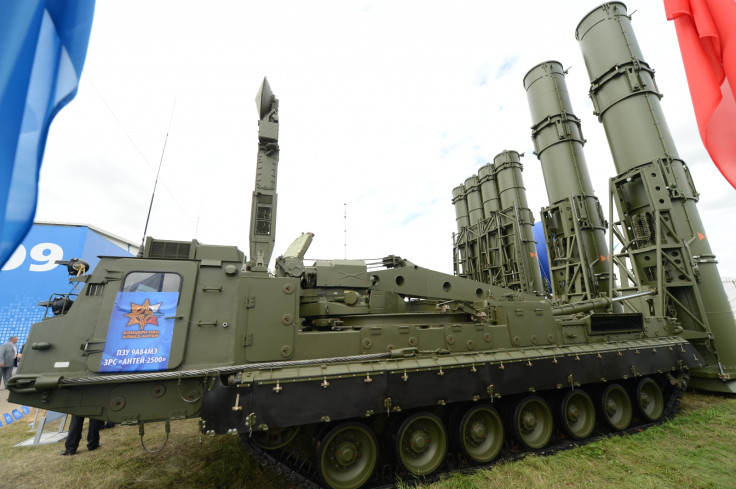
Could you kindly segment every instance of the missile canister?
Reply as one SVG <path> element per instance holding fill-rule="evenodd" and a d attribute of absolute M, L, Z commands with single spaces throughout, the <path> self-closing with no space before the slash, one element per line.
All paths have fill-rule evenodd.
<path fill-rule="evenodd" d="M 479 178 L 475 175 L 473 175 L 466 179 L 464 184 L 465 188 L 465 192 L 468 209 L 468 213 L 470 225 L 473 226 L 478 225 L 484 218 L 483 206 L 481 192 L 479 186 Z"/>
<path fill-rule="evenodd" d="M 498 189 L 501 217 L 498 227 L 502 230 L 500 236 L 507 250 L 504 257 L 506 264 L 506 272 L 509 276 L 508 283 L 512 284 L 518 281 L 521 285 L 521 291 L 542 296 L 546 294 L 541 275 L 533 232 L 534 218 L 532 213 L 528 206 L 522 174 L 522 166 L 519 153 L 515 151 L 504 151 L 495 156 L 493 165 Z"/>
<path fill-rule="evenodd" d="M 693 373 L 693 385 L 700 388 L 736 392 L 736 381 L 727 381 L 736 375 L 736 328 L 732 312 L 696 206 L 698 196 L 686 165 L 679 157 L 660 106 L 660 94 L 654 80 L 654 71 L 643 58 L 624 3 L 612 2 L 600 6 L 586 15 L 577 27 L 576 33 L 591 82 L 590 94 L 598 120 L 603 123 L 618 175 L 611 183 L 624 231 L 628 238 L 635 271 L 641 281 L 658 288 L 661 301 L 668 295 L 669 305 L 685 328 L 697 332 L 709 329 L 714 338 L 716 368 L 700 369 Z"/>
<path fill-rule="evenodd" d="M 452 202 L 455 208 L 458 233 L 461 233 L 464 229 L 469 227 L 468 207 L 466 198 L 464 185 L 459 185 L 452 190 Z"/>
<path fill-rule="evenodd" d="M 536 154 L 541 164 L 550 205 L 541 211 L 551 263 L 552 284 L 554 296 L 564 301 L 586 300 L 608 292 L 610 272 L 609 254 L 605 236 L 606 225 L 599 202 L 594 194 L 583 150 L 584 140 L 579 119 L 574 115 L 564 76 L 563 66 L 558 61 L 547 61 L 532 68 L 523 78 L 532 119 L 532 137 Z"/>
<path fill-rule="evenodd" d="M 478 170 L 478 177 L 483 204 L 483 208 L 485 219 L 485 234 L 487 237 L 487 263 L 485 263 L 487 270 L 486 275 L 481 279 L 490 283 L 501 283 L 503 263 L 499 246 L 499 232 L 498 228 L 499 212 L 499 199 L 498 190 L 495 177 L 495 170 L 492 163 L 488 163 Z"/>
<path fill-rule="evenodd" d="M 453 239 L 453 259 L 455 274 L 464 277 L 468 274 L 470 269 L 468 261 L 468 248 L 467 237 L 469 225 L 470 225 L 468 211 L 468 206 L 466 197 L 465 186 L 461 184 L 452 190 L 452 202 L 455 208 L 456 215 L 457 233 Z"/>
<path fill-rule="evenodd" d="M 594 106 L 594 112 L 603 124 L 618 173 L 666 157 L 678 158 L 677 151 L 659 103 L 662 96 L 658 91 L 654 78 L 654 71 L 643 58 L 624 4 L 619 2 L 611 2 L 594 9 L 579 23 L 576 32 L 591 83 L 590 96 Z"/>
<path fill-rule="evenodd" d="M 499 211 L 499 204 L 498 189 L 496 183 L 493 164 L 488 163 L 478 170 L 478 175 L 483 203 L 484 214 L 486 218 L 489 218 Z"/>

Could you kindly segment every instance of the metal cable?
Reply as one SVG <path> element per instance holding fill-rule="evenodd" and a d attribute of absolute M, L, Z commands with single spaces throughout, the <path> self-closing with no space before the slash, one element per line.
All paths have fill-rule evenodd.
<path fill-rule="evenodd" d="M 323 364 L 329 364 L 358 361 L 362 362 L 394 357 L 391 352 L 372 354 L 329 358 L 274 362 L 255 363 L 242 365 L 182 371 L 140 373 L 116 375 L 109 375 L 94 377 L 84 377 L 58 380 L 60 385 L 99 384 L 116 383 L 134 381 L 161 380 L 172 380 L 185 378 L 202 377 L 234 373 L 251 370 L 285 368 Z"/>

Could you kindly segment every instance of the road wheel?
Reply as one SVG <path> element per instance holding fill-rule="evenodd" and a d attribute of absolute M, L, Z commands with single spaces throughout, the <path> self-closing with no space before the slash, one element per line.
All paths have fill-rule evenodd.
<path fill-rule="evenodd" d="M 410 473 L 417 476 L 429 474 L 435 471 L 443 462 L 447 453 L 447 439 L 446 430 L 440 418 L 433 414 L 426 412 L 417 412 L 407 417 L 399 426 L 396 434 L 395 445 L 395 452 L 399 463 Z"/>
<path fill-rule="evenodd" d="M 362 423 L 354 422 L 343 422 L 326 432 L 317 443 L 316 447 L 320 474 L 325 484 L 334 489 L 356 489 L 364 485 L 370 478 L 375 468 L 378 456 L 376 437 L 370 429 Z"/>
<path fill-rule="evenodd" d="M 487 463 L 496 457 L 502 448 L 504 435 L 503 423 L 498 412 L 490 405 L 478 405 L 474 404 L 458 414 L 456 421 L 452 423 L 451 430 L 456 441 L 457 448 L 467 457 L 477 463 Z"/>
<path fill-rule="evenodd" d="M 606 424 L 612 429 L 616 431 L 620 431 L 626 429 L 630 424 L 632 417 L 632 407 L 630 398 L 625 389 L 620 384 L 611 384 L 603 392 L 601 396 L 601 415 Z"/>
<path fill-rule="evenodd" d="M 664 412 L 664 401 L 662 392 L 658 384 L 651 378 L 646 377 L 639 382 L 636 389 L 636 403 L 638 410 L 645 419 L 649 421 L 656 421 L 660 419 Z"/>
<path fill-rule="evenodd" d="M 565 432 L 573 438 L 580 440 L 588 437 L 593 431 L 595 424 L 595 410 L 593 402 L 589 395 L 584 390 L 571 390 L 563 398 L 560 405 L 560 421 Z"/>
<path fill-rule="evenodd" d="M 540 449 L 547 445 L 551 438 L 553 431 L 554 423 L 552 413 L 546 401 L 538 395 L 523 398 L 517 405 L 514 411 L 512 421 L 514 434 L 518 441 L 528 448 L 533 449 Z"/>

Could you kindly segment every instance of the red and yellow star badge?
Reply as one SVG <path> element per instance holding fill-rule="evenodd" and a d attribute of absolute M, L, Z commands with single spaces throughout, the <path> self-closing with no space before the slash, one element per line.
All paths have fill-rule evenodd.
<path fill-rule="evenodd" d="M 136 304 L 131 302 L 131 312 L 123 315 L 129 318 L 129 322 L 126 326 L 137 324 L 142 331 L 148 323 L 158 326 L 157 319 L 158 314 L 157 313 L 162 303 L 151 305 L 148 299 L 146 299 L 143 304 Z"/>

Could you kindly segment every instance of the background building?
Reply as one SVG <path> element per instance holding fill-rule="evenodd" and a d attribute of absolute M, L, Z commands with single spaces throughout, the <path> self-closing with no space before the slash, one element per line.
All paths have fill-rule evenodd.
<path fill-rule="evenodd" d="M 0 272 L 0 343 L 5 342 L 11 336 L 19 336 L 18 348 L 23 345 L 32 324 L 39 321 L 44 317 L 45 307 L 37 306 L 39 302 L 47 301 L 55 293 L 68 293 L 75 287 L 67 281 L 69 277 L 66 266 L 56 264 L 56 260 L 69 260 L 73 258 L 80 258 L 90 263 L 90 269 L 94 269 L 99 261 L 99 256 L 133 256 L 138 252 L 138 246 L 128 241 L 110 234 L 93 226 L 84 225 L 35 222 L 25 239 L 5 265 Z"/>

